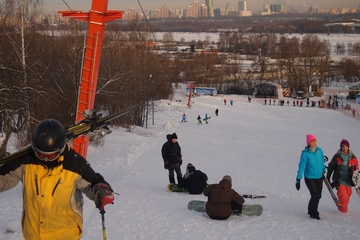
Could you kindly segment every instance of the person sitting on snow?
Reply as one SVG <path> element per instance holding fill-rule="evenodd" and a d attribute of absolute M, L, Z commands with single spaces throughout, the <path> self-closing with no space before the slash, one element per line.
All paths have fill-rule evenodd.
<path fill-rule="evenodd" d="M 179 185 L 179 187 L 181 187 L 186 188 L 189 193 L 192 194 L 201 194 L 206 186 L 207 186 L 207 182 L 208 178 L 206 174 L 201 171 L 196 169 L 190 162 L 187 166 L 186 172 L 183 179 Z"/>

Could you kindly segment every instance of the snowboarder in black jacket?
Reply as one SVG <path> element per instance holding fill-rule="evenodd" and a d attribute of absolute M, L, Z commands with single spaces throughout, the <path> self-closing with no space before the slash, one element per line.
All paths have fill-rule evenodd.
<path fill-rule="evenodd" d="M 177 141 L 178 136 L 177 138 L 176 132 L 172 134 L 168 134 L 167 137 L 167 142 L 164 143 L 161 150 L 163 161 L 164 159 L 164 168 L 169 170 L 169 179 L 170 183 L 174 183 L 175 185 L 174 171 L 174 169 L 177 175 L 178 185 L 182 180 L 182 175 L 180 167 L 182 163 L 182 159 L 181 148 L 178 142 Z"/>
<path fill-rule="evenodd" d="M 179 187 L 182 187 L 187 189 L 190 194 L 200 194 L 202 193 L 204 188 L 207 186 L 207 182 L 208 178 L 206 174 L 199 170 L 196 170 L 194 166 L 190 163 L 187 166 L 186 174 L 185 174 L 183 179 L 179 185 Z"/>

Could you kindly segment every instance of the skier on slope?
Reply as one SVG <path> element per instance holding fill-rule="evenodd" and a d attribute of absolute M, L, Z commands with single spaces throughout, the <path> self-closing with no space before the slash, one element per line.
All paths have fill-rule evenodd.
<path fill-rule="evenodd" d="M 82 193 L 95 202 L 96 207 L 103 211 L 106 204 L 113 203 L 114 199 L 114 195 L 110 186 L 99 173 L 94 172 L 89 163 L 82 157 L 74 151 L 66 141 L 66 132 L 62 124 L 55 120 L 51 119 L 46 119 L 38 124 L 35 129 L 32 136 L 32 147 L 33 151 L 3 164 L 0 168 L 0 192 L 8 190 L 16 186 L 20 180 L 23 185 L 23 202 L 22 231 L 25 239 L 49 239 L 54 240 L 59 239 L 80 239 L 83 231 L 83 198 Z"/>
<path fill-rule="evenodd" d="M 182 116 L 182 118 L 181 122 L 187 122 L 185 112 Z"/>
<path fill-rule="evenodd" d="M 198 115 L 197 120 L 198 120 L 198 124 L 202 124 L 202 120 L 200 115 Z"/>
<path fill-rule="evenodd" d="M 202 193 L 204 188 L 207 186 L 207 182 L 208 178 L 206 174 L 201 171 L 196 169 L 190 162 L 187 166 L 187 169 L 183 179 L 180 183 L 179 186 L 180 187 L 186 188 L 189 193 L 192 194 L 200 194 Z"/>
<path fill-rule="evenodd" d="M 304 175 L 306 186 L 308 187 L 311 197 L 309 201 L 308 208 L 308 213 L 311 218 L 315 219 L 320 220 L 318 209 L 318 205 L 321 197 L 323 182 L 323 174 L 326 170 L 324 162 L 324 156 L 323 152 L 321 148 L 317 146 L 317 140 L 315 136 L 311 134 L 306 135 L 306 140 L 307 146 L 302 151 L 298 168 L 297 176 L 296 181 L 296 189 L 299 190 L 300 188 L 300 182 L 303 175 Z"/>
<path fill-rule="evenodd" d="M 211 118 L 207 115 L 209 114 L 205 114 L 205 116 L 203 120 L 203 122 L 204 120 L 206 124 L 208 124 L 208 120 Z"/>
<path fill-rule="evenodd" d="M 206 212 L 211 219 L 221 220 L 225 220 L 229 218 L 233 212 L 239 215 L 242 211 L 242 205 L 245 201 L 236 191 L 232 189 L 232 179 L 229 175 L 225 175 L 219 183 L 220 184 L 212 184 L 208 186 L 203 190 L 203 194 L 208 197 L 205 207 L 206 207 Z"/>
<path fill-rule="evenodd" d="M 345 214 L 348 210 L 348 206 L 350 199 L 351 194 L 352 196 L 352 186 L 354 185 L 352 181 L 352 177 L 355 170 L 359 170 L 358 161 L 356 157 L 350 149 L 350 145 L 347 139 L 343 139 L 340 143 L 340 148 L 333 157 L 328 167 L 327 178 L 330 181 L 331 174 L 333 182 L 331 184 L 332 187 L 337 189 L 337 195 L 342 207 L 337 209 L 341 212 Z"/>
<path fill-rule="evenodd" d="M 169 170 L 169 182 L 175 184 L 175 177 L 174 172 L 175 170 L 177 176 L 178 184 L 182 181 L 182 175 L 180 166 L 182 165 L 182 159 L 181 148 L 178 142 L 177 141 L 178 138 L 175 132 L 174 134 L 169 134 L 166 136 L 167 140 L 168 141 L 163 144 L 161 151 L 163 160 L 164 160 L 164 168 Z"/>

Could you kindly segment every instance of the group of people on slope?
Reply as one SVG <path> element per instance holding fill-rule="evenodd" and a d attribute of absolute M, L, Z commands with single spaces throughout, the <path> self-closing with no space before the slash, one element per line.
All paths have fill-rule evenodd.
<path fill-rule="evenodd" d="M 169 182 L 175 184 L 175 172 L 177 178 L 178 186 L 181 187 L 186 188 L 190 194 L 203 194 L 209 198 L 206 204 L 206 213 L 213 219 L 224 220 L 230 217 L 231 213 L 241 214 L 242 209 L 242 205 L 245 201 L 236 191 L 232 189 L 232 180 L 229 175 L 225 175 L 219 183 L 209 185 L 207 184 L 208 178 L 206 174 L 201 171 L 196 169 L 191 163 L 187 164 L 186 172 L 183 177 L 181 171 L 182 159 L 181 148 L 177 140 L 178 138 L 176 133 L 166 135 L 167 140 L 163 145 L 161 151 L 164 162 L 164 168 L 168 170 L 169 174 Z"/>
<path fill-rule="evenodd" d="M 329 164 L 327 174 L 324 159 L 324 154 L 321 148 L 317 146 L 317 140 L 315 136 L 309 133 L 306 137 L 306 148 L 302 151 L 299 163 L 295 186 L 298 191 L 300 188 L 300 182 L 303 176 L 311 197 L 308 204 L 308 213 L 312 219 L 320 220 L 320 216 L 318 211 L 318 207 L 322 192 L 323 180 L 326 172 L 326 177 L 330 182 L 332 179 L 331 186 L 337 189 L 337 195 L 341 205 L 338 209 L 341 213 L 346 213 L 348 210 L 349 201 L 352 194 L 352 187 L 354 184 L 352 181 L 352 177 L 355 170 L 359 170 L 358 161 L 355 155 L 350 149 L 350 144 L 348 140 L 342 139 L 340 143 L 340 149 L 335 154 Z"/>

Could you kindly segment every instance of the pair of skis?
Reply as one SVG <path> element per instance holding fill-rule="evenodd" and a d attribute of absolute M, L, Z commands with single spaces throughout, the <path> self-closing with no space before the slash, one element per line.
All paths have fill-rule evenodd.
<path fill-rule="evenodd" d="M 135 111 L 139 109 L 140 105 L 135 106 L 131 107 L 116 113 L 114 113 L 104 117 L 102 117 L 102 114 L 96 114 L 95 111 L 89 111 L 86 116 L 85 119 L 74 125 L 70 126 L 66 128 L 66 138 L 68 142 L 84 134 L 89 134 L 87 133 L 99 131 L 104 135 L 111 132 L 108 128 L 108 126 L 112 120 L 116 119 L 122 116 Z M 0 165 L 11 160 L 27 154 L 32 151 L 31 145 L 25 148 L 6 157 L 2 158 L 0 156 Z"/>

